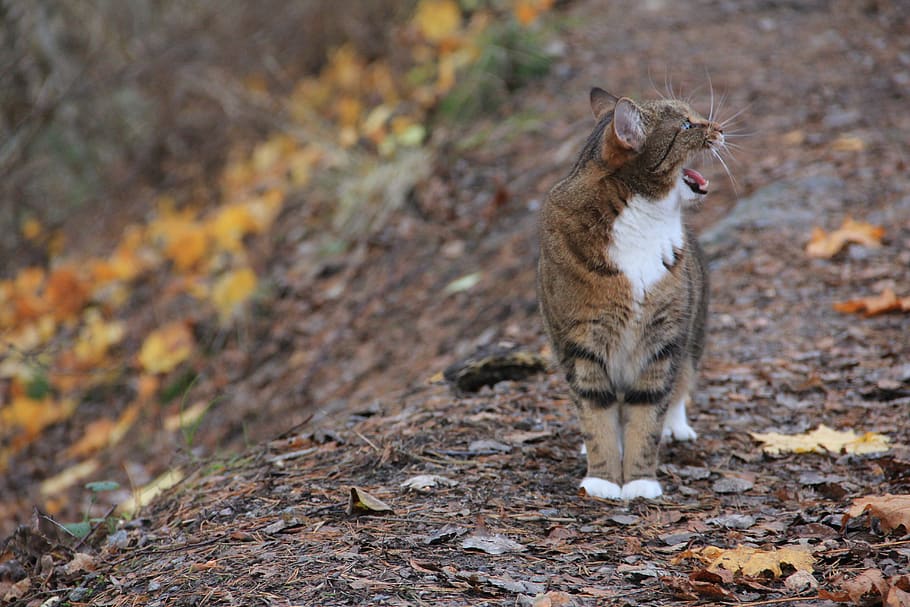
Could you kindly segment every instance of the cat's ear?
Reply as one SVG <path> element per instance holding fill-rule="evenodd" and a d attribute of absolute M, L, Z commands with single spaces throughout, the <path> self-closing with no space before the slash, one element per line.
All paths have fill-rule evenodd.
<path fill-rule="evenodd" d="M 598 87 L 593 87 L 590 92 L 590 102 L 592 111 L 595 119 L 599 121 L 606 113 L 612 110 L 614 105 L 618 100 L 615 96 Z"/>
<path fill-rule="evenodd" d="M 638 152 L 645 141 L 645 134 L 644 123 L 641 111 L 631 99 L 624 97 L 616 102 L 612 123 L 612 130 L 617 144 L 627 150 Z"/>

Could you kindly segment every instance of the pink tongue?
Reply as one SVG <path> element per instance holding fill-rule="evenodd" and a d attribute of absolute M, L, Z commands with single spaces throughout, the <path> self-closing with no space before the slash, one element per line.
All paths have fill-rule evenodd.
<path fill-rule="evenodd" d="M 698 172 L 694 170 L 688 168 L 684 168 L 683 171 L 684 176 L 690 180 L 694 181 L 700 188 L 704 188 L 708 183 L 706 179 Z"/>

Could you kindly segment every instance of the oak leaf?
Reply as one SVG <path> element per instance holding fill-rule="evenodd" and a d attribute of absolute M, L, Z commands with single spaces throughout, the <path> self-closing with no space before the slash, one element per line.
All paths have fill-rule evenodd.
<path fill-rule="evenodd" d="M 844 521 L 860 516 L 866 512 L 879 519 L 883 531 L 889 532 L 902 526 L 906 531 L 910 532 L 910 495 L 898 495 L 886 494 L 882 496 L 870 496 L 853 499 L 853 504 L 844 516 Z"/>
<path fill-rule="evenodd" d="M 856 221 L 848 215 L 844 220 L 842 226 L 833 232 L 829 233 L 818 227 L 813 229 L 809 242 L 806 247 L 806 252 L 810 257 L 821 258 L 831 258 L 843 249 L 848 243 L 855 243 L 872 248 L 882 247 L 881 241 L 885 231 L 883 227 L 860 221 Z"/>
<path fill-rule="evenodd" d="M 838 431 L 821 424 L 817 429 L 807 433 L 792 435 L 787 435 L 774 432 L 770 433 L 749 433 L 752 438 L 763 443 L 763 452 L 773 455 L 789 452 L 798 453 L 826 453 L 824 452 L 863 454 L 883 452 L 888 450 L 890 440 L 887 436 L 871 432 L 867 432 L 861 435 L 851 430 Z"/>

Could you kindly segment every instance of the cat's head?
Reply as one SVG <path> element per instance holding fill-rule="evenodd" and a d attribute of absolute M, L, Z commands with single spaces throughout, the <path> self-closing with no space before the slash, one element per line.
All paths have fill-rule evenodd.
<path fill-rule="evenodd" d="M 699 152 L 715 150 L 724 146 L 724 136 L 721 126 L 704 118 L 683 101 L 672 99 L 663 99 L 638 103 L 627 97 L 617 98 L 601 89 L 593 88 L 590 94 L 592 111 L 599 124 L 596 132 L 601 133 L 598 144 L 599 159 L 615 177 L 622 180 L 636 193 L 652 199 L 664 198 L 673 188 L 679 188 L 686 200 L 693 201 L 707 193 L 708 181 L 699 173 L 685 165 Z"/>

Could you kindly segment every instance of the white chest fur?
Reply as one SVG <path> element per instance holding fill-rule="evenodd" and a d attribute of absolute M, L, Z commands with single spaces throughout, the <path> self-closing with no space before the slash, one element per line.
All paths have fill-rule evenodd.
<path fill-rule="evenodd" d="M 642 302 L 647 291 L 667 273 L 666 264 L 672 264 L 674 259 L 674 248 L 682 247 L 684 235 L 682 220 L 682 192 L 676 187 L 664 199 L 648 200 L 638 196 L 633 197 L 614 222 L 611 242 L 607 249 L 608 256 L 625 275 L 631 283 L 633 299 L 637 302 Z"/>

